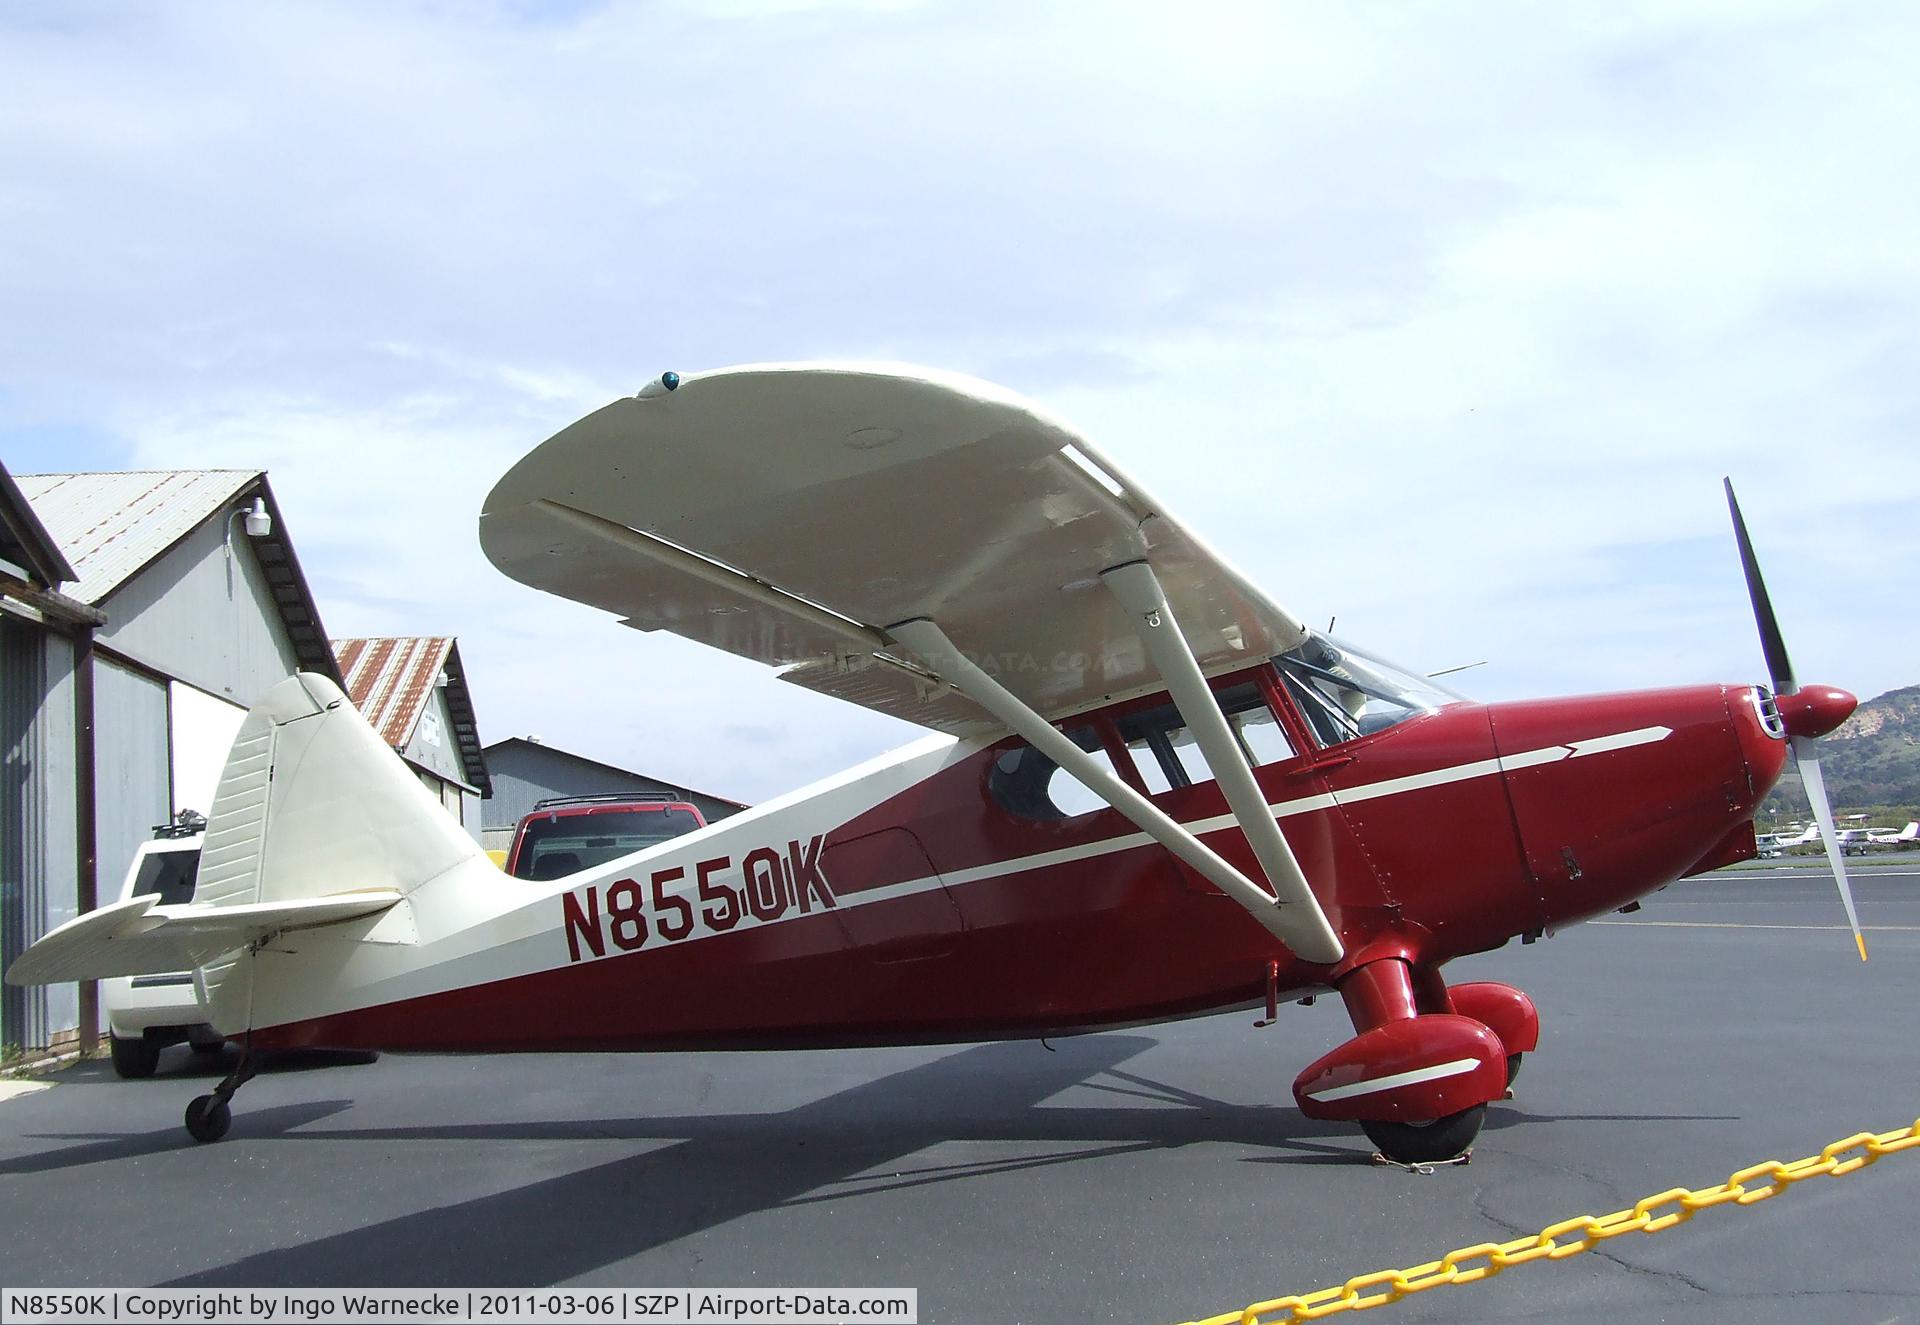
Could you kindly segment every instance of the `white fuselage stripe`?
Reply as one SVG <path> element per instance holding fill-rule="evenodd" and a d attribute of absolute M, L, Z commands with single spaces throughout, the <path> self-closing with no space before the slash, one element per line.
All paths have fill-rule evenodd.
<path fill-rule="evenodd" d="M 1508 757 L 1487 759 L 1270 804 L 1269 809 L 1279 819 L 1511 771 L 1660 741 L 1672 733 L 1670 727 L 1657 726 L 1524 752 Z M 1132 833 L 1091 843 L 950 872 L 943 878 L 947 886 L 957 886 L 985 879 L 1075 862 L 1150 844 L 1152 839 L 1144 833 Z M 856 894 L 861 901 L 904 896 L 938 885 L 942 880 L 928 877 Z M 1232 814 L 1184 822 L 1183 826 L 1198 836 L 1236 826 Z"/>
<path fill-rule="evenodd" d="M 1317 1102 L 1328 1103 L 1436 1080 L 1445 1079 L 1472 1071 L 1478 1064 L 1478 1060 L 1466 1058 L 1307 1093 L 1309 1098 Z"/>

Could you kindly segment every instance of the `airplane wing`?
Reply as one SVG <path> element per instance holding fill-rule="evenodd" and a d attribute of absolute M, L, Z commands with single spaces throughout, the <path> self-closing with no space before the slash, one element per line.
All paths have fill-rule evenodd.
<path fill-rule="evenodd" d="M 496 567 L 526 584 L 612 611 L 639 630 L 664 629 L 780 668 L 783 679 L 954 734 L 1013 729 L 1248 909 L 1263 926 L 1307 960 L 1332 963 L 1344 951 L 1262 796 L 1204 679 L 1299 645 L 1306 629 L 1210 549 L 1067 424 L 1008 391 L 971 378 L 885 364 L 757 365 L 659 381 L 586 417 L 536 448 L 496 484 L 482 511 L 481 546 Z M 1273 889 L 1269 894 L 1058 732 L 1051 720 L 1113 700 L 1163 688 L 1172 693 Z"/>
<path fill-rule="evenodd" d="M 368 890 L 326 897 L 254 904 L 161 906 L 153 894 L 137 896 L 79 916 L 44 935 L 8 966 L 4 977 L 9 984 L 32 985 L 109 976 L 149 974 L 188 970 L 280 931 L 335 923 L 383 912 L 403 898 L 397 890 Z"/>
<path fill-rule="evenodd" d="M 1164 684 L 1119 601 L 1100 584 L 1101 571 L 1132 560 L 1150 560 L 1203 673 L 1223 672 L 1298 645 L 1306 630 L 1063 422 L 1009 391 L 969 377 L 891 365 L 775 363 L 689 375 L 669 390 L 661 382 L 592 413 L 531 452 L 496 484 L 482 511 L 481 544 L 494 565 L 522 583 L 614 612 L 635 629 L 667 631 L 781 668 L 782 679 L 936 729 L 961 733 L 991 725 L 977 705 L 926 679 L 886 630 L 914 618 L 937 619 L 957 646 L 1033 711 L 1050 718 Z"/>

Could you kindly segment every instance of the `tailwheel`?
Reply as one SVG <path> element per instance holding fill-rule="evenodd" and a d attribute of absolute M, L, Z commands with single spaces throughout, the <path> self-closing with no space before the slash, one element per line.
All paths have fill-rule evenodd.
<path fill-rule="evenodd" d="M 1362 1120 L 1361 1125 L 1367 1136 L 1386 1158 L 1402 1164 L 1434 1163 L 1457 1158 L 1469 1149 L 1481 1130 L 1486 1110 L 1485 1103 L 1433 1120 L 1424 1122 L 1398 1122 L 1378 1120 Z"/>
<path fill-rule="evenodd" d="M 187 1108 L 184 1121 L 189 1134 L 198 1142 L 206 1143 L 220 1140 L 231 1127 L 230 1100 L 236 1091 L 256 1074 L 256 1058 L 248 1038 L 242 1041 L 241 1057 L 231 1073 L 216 1086 L 212 1093 L 195 1098 Z"/>
<path fill-rule="evenodd" d="M 189 1105 L 185 1114 L 185 1126 L 195 1141 L 205 1143 L 220 1140 L 231 1126 L 231 1110 L 226 1100 L 213 1093 L 195 1098 Z"/>

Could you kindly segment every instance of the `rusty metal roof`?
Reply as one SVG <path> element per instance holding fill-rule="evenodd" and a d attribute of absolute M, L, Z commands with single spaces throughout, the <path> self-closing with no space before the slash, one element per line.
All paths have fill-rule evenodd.
<path fill-rule="evenodd" d="M 447 679 L 446 693 L 449 715 L 468 783 L 488 795 L 491 785 L 455 638 L 451 637 L 383 637 L 342 639 L 331 641 L 347 693 L 357 709 L 389 747 L 402 752 L 411 742 L 443 673 Z"/>
<path fill-rule="evenodd" d="M 153 470 L 141 471 L 16 475 L 15 482 L 77 576 L 64 592 L 81 603 L 98 606 L 197 529 L 257 496 L 263 499 L 273 522 L 268 536 L 246 539 L 263 571 L 300 668 L 338 679 L 337 665 L 265 472 L 246 470 Z"/>

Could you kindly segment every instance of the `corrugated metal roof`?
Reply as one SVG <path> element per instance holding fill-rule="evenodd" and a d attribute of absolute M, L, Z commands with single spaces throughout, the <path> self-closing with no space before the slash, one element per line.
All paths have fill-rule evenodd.
<path fill-rule="evenodd" d="M 450 637 L 342 638 L 331 642 L 345 680 L 347 693 L 360 713 L 390 747 L 402 748 L 410 742 L 454 641 Z"/>
<path fill-rule="evenodd" d="M 345 638 L 331 642 L 350 700 L 385 743 L 399 752 L 411 742 L 443 671 L 448 679 L 448 709 L 468 782 L 485 794 L 491 787 L 456 644 L 452 637 Z"/>
<path fill-rule="evenodd" d="M 261 477 L 256 470 L 165 470 L 97 473 L 18 475 L 15 481 L 78 575 L 66 593 L 84 603 L 97 604 Z"/>

